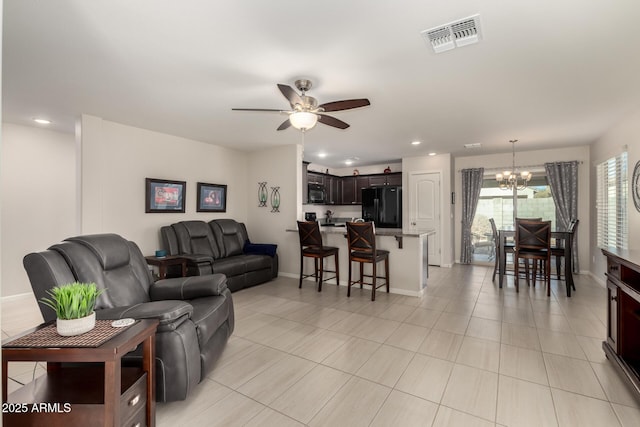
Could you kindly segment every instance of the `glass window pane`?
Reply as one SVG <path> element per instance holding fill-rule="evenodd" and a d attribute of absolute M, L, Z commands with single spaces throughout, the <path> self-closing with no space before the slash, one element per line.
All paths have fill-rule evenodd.
<path fill-rule="evenodd" d="M 471 228 L 473 249 L 473 262 L 484 263 L 493 262 L 495 255 L 495 244 L 493 240 L 489 219 L 493 218 L 496 224 L 497 229 L 514 229 L 514 199 L 512 190 L 500 189 L 496 184 L 495 177 L 486 177 L 483 182 L 473 223 Z M 523 218 L 539 218 L 552 221 L 552 229 L 555 225 L 556 217 L 556 207 L 545 175 L 535 174 L 530 182 L 530 186 L 525 189 L 517 191 L 517 216 Z"/>

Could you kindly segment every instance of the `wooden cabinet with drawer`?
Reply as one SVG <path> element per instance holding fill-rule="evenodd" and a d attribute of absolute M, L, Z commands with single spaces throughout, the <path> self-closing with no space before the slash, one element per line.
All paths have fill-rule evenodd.
<path fill-rule="evenodd" d="M 21 336 L 3 343 L 2 354 L 3 361 L 2 384 L 3 403 L 9 407 L 25 410 L 3 412 L 3 425 L 63 427 L 82 426 L 116 426 L 139 427 L 155 425 L 155 387 L 154 372 L 155 335 L 158 320 L 139 320 L 134 324 L 97 347 L 53 347 L 39 346 L 34 342 L 31 347 L 13 345 Z M 7 368 L 9 363 L 17 361 L 47 361 L 47 373 L 7 395 Z M 121 366 L 121 357 L 138 347 L 142 347 L 141 367 Z M 51 324 L 44 324 L 22 336 L 34 333 Z"/>
<path fill-rule="evenodd" d="M 640 336 L 638 332 L 640 328 L 640 252 L 611 249 L 603 249 L 603 253 L 607 258 L 607 337 L 602 345 L 606 355 L 635 389 L 636 393 L 640 395 Z"/>

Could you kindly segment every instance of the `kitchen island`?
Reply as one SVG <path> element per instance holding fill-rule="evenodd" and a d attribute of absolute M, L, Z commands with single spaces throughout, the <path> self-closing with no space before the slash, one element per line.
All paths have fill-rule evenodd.
<path fill-rule="evenodd" d="M 376 228 L 376 242 L 377 248 L 389 251 L 390 281 L 390 292 L 410 296 L 421 296 L 427 284 L 428 272 L 428 235 L 436 234 L 434 230 L 404 230 L 397 228 Z M 320 229 L 323 236 L 323 244 L 327 246 L 334 246 L 340 249 L 339 256 L 341 279 L 341 285 L 346 286 L 348 278 L 348 244 L 346 236 L 346 226 L 321 226 Z M 305 260 L 305 271 L 311 271 L 313 267 L 310 260 Z M 297 232 L 297 228 L 286 229 L 290 232 Z M 358 273 L 354 270 L 352 277 L 356 277 Z M 331 269 L 332 260 L 327 260 Z M 335 283 L 334 278 L 326 283 Z"/>

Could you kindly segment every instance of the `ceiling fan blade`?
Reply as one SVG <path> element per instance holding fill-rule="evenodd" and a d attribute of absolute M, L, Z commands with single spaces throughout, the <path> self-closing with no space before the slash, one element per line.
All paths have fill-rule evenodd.
<path fill-rule="evenodd" d="M 331 116 L 326 115 L 322 114 L 318 114 L 319 117 L 318 120 L 320 123 L 341 129 L 347 129 L 350 125 L 345 122 Z"/>
<path fill-rule="evenodd" d="M 345 100 L 326 103 L 319 106 L 321 108 L 326 112 L 338 111 L 368 106 L 370 105 L 370 101 L 367 99 L 352 99 L 350 100 Z"/>
<path fill-rule="evenodd" d="M 282 123 L 277 129 L 278 131 L 287 129 L 288 128 L 291 126 L 289 119 L 288 119 Z"/>
<path fill-rule="evenodd" d="M 276 84 L 281 92 L 289 102 L 292 108 L 297 104 L 302 105 L 304 104 L 301 98 L 298 94 L 294 89 L 287 85 L 281 84 Z"/>
<path fill-rule="evenodd" d="M 270 109 L 250 108 L 232 108 L 233 111 L 249 111 L 268 112 L 275 112 L 284 113 L 288 111 L 276 109 Z"/>

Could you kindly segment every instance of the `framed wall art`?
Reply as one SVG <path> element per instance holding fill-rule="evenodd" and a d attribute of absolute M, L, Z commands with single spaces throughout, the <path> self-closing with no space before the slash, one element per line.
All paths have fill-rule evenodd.
<path fill-rule="evenodd" d="M 151 178 L 145 178 L 145 213 L 185 213 L 185 202 L 186 182 Z"/>
<path fill-rule="evenodd" d="M 197 182 L 197 212 L 226 212 L 227 200 L 227 185 L 205 183 Z"/>

